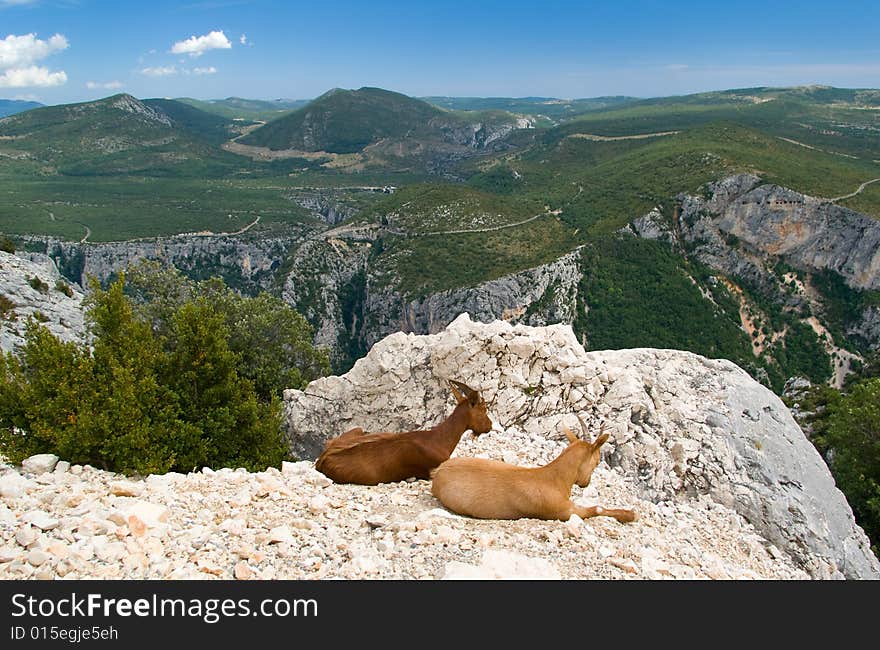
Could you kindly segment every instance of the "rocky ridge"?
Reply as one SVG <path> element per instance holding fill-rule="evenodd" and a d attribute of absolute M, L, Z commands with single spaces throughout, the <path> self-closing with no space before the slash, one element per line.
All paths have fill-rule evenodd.
<path fill-rule="evenodd" d="M 318 379 L 304 391 L 285 391 L 286 429 L 293 453 L 301 458 L 316 458 L 326 439 L 356 425 L 368 431 L 424 429 L 440 421 L 451 409 L 446 380 L 458 379 L 483 392 L 496 430 L 475 440 L 463 440 L 455 454 L 488 456 L 521 464 L 544 464 L 564 447 L 559 422 L 580 412 L 596 430 L 601 422 L 613 438 L 606 445 L 607 476 L 616 476 L 632 490 L 621 500 L 599 490 L 599 500 L 609 505 L 674 503 L 688 505 L 709 500 L 746 521 L 793 562 L 814 577 L 880 578 L 880 566 L 819 454 L 804 435 L 780 399 L 731 362 L 670 350 L 629 350 L 586 353 L 566 324 L 538 328 L 495 321 L 489 324 L 473 323 L 465 313 L 438 334 L 421 336 L 397 333 L 383 339 L 345 375 Z"/>

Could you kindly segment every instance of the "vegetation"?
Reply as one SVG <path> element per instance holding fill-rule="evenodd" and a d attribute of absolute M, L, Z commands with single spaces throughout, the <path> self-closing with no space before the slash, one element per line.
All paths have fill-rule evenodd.
<path fill-rule="evenodd" d="M 672 348 L 688 350 L 713 358 L 728 358 L 747 368 L 755 363 L 748 338 L 740 328 L 737 310 L 726 311 L 705 299 L 700 291 L 727 293 L 725 288 L 695 282 L 705 271 L 685 261 L 667 245 L 660 242 L 624 236 L 608 236 L 585 247 L 582 258 L 583 275 L 579 288 L 580 301 L 590 307 L 585 315 L 583 304 L 579 305 L 578 318 L 574 326 L 577 336 L 586 338 L 586 347 L 591 350 L 642 347 Z"/>
<path fill-rule="evenodd" d="M 4 237 L 0 237 L 0 250 L 7 253 L 14 254 L 16 250 L 15 243 L 8 237 L 2 236 Z"/>
<path fill-rule="evenodd" d="M 49 289 L 48 284 L 36 276 L 29 277 L 28 283 L 33 289 L 41 293 L 48 293 Z"/>
<path fill-rule="evenodd" d="M 801 422 L 811 433 L 811 440 L 826 459 L 837 486 L 844 494 L 853 510 L 857 522 L 870 538 L 873 552 L 880 557 L 880 353 L 874 353 L 867 361 L 861 372 L 852 378 L 841 391 L 822 385 L 813 386 L 796 399 Z"/>
<path fill-rule="evenodd" d="M 301 319 L 287 323 L 291 314 L 270 298 L 235 298 L 216 281 L 194 288 L 181 281 L 165 295 L 156 295 L 151 302 L 139 304 L 125 294 L 124 274 L 105 291 L 93 281 L 88 302 L 88 316 L 94 336 L 92 347 L 61 342 L 33 320 L 27 326 L 25 343 L 17 354 L 7 353 L 0 361 L 0 451 L 15 462 L 35 453 L 51 452 L 77 463 L 89 463 L 109 470 L 144 474 L 191 470 L 203 466 L 240 466 L 255 470 L 277 465 L 288 456 L 280 431 L 279 374 L 302 386 L 327 364 L 323 354 L 306 347 L 311 333 Z M 296 362 L 306 360 L 303 367 L 289 367 L 285 361 L 292 344 Z"/>

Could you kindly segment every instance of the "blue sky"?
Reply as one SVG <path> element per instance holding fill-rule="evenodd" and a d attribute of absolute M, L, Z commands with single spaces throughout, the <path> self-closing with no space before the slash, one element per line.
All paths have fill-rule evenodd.
<path fill-rule="evenodd" d="M 794 2 L 766 0 L 759 2 L 533 0 L 412 1 L 350 1 L 198 0 L 137 2 L 93 0 L 0 0 L 0 98 L 29 98 L 49 104 L 83 101 L 126 91 L 140 98 L 189 96 L 203 99 L 233 96 L 264 99 L 313 97 L 333 87 L 377 86 L 413 95 L 590 97 L 621 94 L 645 97 L 764 85 L 785 86 L 815 83 L 847 87 L 880 87 L 880 1 Z"/>

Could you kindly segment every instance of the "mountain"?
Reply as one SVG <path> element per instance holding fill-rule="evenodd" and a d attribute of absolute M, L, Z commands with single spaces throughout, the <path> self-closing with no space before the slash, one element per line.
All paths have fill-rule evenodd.
<path fill-rule="evenodd" d="M 294 100 L 288 99 L 266 100 L 259 100 L 231 97 L 224 99 L 200 100 L 189 98 L 176 98 L 175 101 L 186 104 L 205 112 L 212 113 L 231 120 L 244 121 L 269 121 L 287 114 L 308 104 L 310 100 Z"/>
<path fill-rule="evenodd" d="M 0 135 L 8 139 L 10 150 L 24 159 L 39 163 L 45 172 L 67 175 L 119 175 L 135 173 L 187 174 L 224 164 L 222 159 L 235 160 L 215 146 L 223 139 L 234 135 L 230 122 L 185 105 L 166 100 L 148 100 L 143 102 L 126 93 L 91 102 L 38 108 L 6 118 L 0 124 Z"/>
<path fill-rule="evenodd" d="M 364 168 L 435 173 L 445 173 L 461 159 L 509 147 L 504 138 L 517 129 L 532 126 L 530 121 L 502 111 L 468 112 L 445 111 L 424 101 L 382 89 L 365 87 L 358 90 L 333 89 L 296 111 L 258 128 L 238 140 L 237 144 L 271 150 L 327 154 L 334 167 L 356 171 Z"/>
<path fill-rule="evenodd" d="M 342 154 L 357 152 L 383 138 L 398 138 L 424 127 L 425 123 L 442 115 L 442 111 L 422 101 L 397 93 L 376 88 L 365 88 L 357 90 L 333 89 L 312 101 L 309 105 L 258 129 L 241 139 L 242 143 L 277 149 L 295 149 L 305 151 L 323 151 Z"/>
<path fill-rule="evenodd" d="M 31 101 L 0 99 L 0 118 L 26 111 L 44 106 L 40 103 Z"/>

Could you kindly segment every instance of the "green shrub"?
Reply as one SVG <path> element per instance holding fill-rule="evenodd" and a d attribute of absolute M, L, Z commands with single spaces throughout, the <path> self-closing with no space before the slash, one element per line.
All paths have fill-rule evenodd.
<path fill-rule="evenodd" d="M 67 284 L 63 279 L 58 279 L 55 285 L 55 289 L 66 295 L 68 297 L 73 297 L 73 291 L 69 284 Z"/>
<path fill-rule="evenodd" d="M 42 293 L 48 293 L 49 289 L 48 284 L 36 276 L 32 276 L 28 281 L 29 284 L 33 289 Z"/>
<path fill-rule="evenodd" d="M 0 318 L 7 320 L 14 320 L 15 316 L 14 309 L 16 305 L 11 299 L 4 295 L 0 295 Z"/>
<path fill-rule="evenodd" d="M 191 470 L 204 466 L 244 467 L 255 471 L 276 465 L 289 456 L 281 434 L 281 402 L 273 386 L 260 395 L 248 373 L 261 377 L 265 366 L 247 367 L 246 356 L 234 348 L 250 344 L 266 352 L 266 358 L 281 357 L 269 328 L 251 332 L 248 342 L 239 341 L 242 330 L 228 325 L 223 299 L 235 302 L 220 283 L 214 286 L 215 294 L 186 297 L 164 307 L 165 320 L 158 322 L 145 316 L 151 305 L 139 304 L 126 295 L 124 274 L 105 291 L 94 280 L 85 306 L 94 337 L 92 347 L 61 342 L 33 320 L 27 326 L 24 344 L 17 354 L 4 355 L 0 364 L 0 451 L 15 462 L 35 453 L 54 453 L 74 463 L 87 463 L 110 470 L 141 474 Z M 264 300 L 253 313 L 269 322 L 278 321 L 273 301 Z M 299 377 L 309 376 L 313 369 L 305 369 Z"/>
<path fill-rule="evenodd" d="M 6 252 L 12 254 L 16 253 L 16 248 L 14 242 L 10 238 L 3 236 L 5 237 L 0 237 L 0 251 Z"/>

